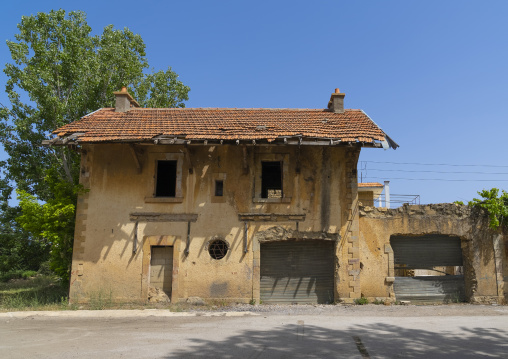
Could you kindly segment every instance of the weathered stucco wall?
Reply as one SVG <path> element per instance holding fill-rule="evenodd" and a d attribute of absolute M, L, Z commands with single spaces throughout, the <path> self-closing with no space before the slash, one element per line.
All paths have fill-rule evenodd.
<path fill-rule="evenodd" d="M 360 211 L 360 233 L 362 272 L 362 295 L 370 298 L 383 297 L 394 298 L 391 277 L 393 277 L 393 253 L 390 246 L 390 237 L 395 235 L 402 236 L 418 236 L 432 234 L 438 234 L 460 237 L 464 266 L 465 286 L 467 299 L 472 302 L 505 302 L 508 298 L 508 288 L 505 284 L 508 277 L 507 259 L 508 235 L 501 230 L 493 231 L 488 228 L 488 219 L 485 213 L 460 205 L 450 204 L 413 205 L 406 205 L 396 209 L 362 207 Z"/>
<path fill-rule="evenodd" d="M 195 296 L 206 298 L 226 298 L 239 301 L 259 300 L 259 242 L 255 234 L 264 232 L 273 227 L 305 234 L 322 233 L 337 241 L 345 232 L 348 223 L 356 218 L 356 226 L 348 226 L 356 238 L 358 248 L 357 216 L 352 215 L 352 205 L 356 195 L 356 166 L 359 150 L 336 147 L 307 146 L 299 148 L 295 146 L 195 146 L 139 145 L 133 148 L 126 144 L 97 144 L 84 146 L 81 165 L 81 182 L 88 190 L 78 200 L 70 295 L 72 301 L 85 301 L 95 296 L 107 296 L 118 301 L 146 301 L 148 251 L 151 245 L 172 245 L 174 255 L 172 300 L 176 301 Z M 174 159 L 179 161 L 181 181 L 177 188 L 176 198 L 170 200 L 153 198 L 156 162 L 161 159 Z M 282 160 L 284 164 L 283 192 L 285 198 L 278 200 L 259 199 L 260 174 L 259 167 L 262 160 Z M 347 296 L 353 291 L 361 295 L 349 272 L 356 264 L 340 266 L 337 262 L 336 277 L 336 297 Z M 222 260 L 212 260 L 207 250 L 208 242 L 217 236 L 225 239 L 231 248 Z M 143 214 L 150 213 L 167 214 L 172 218 L 162 221 L 133 220 L 132 213 Z M 346 263 L 356 255 L 348 250 L 351 245 L 340 246 L 338 262 Z M 224 194 L 222 198 L 214 196 L 215 179 L 224 180 Z M 266 218 L 256 216 L 240 219 L 238 214 L 272 214 Z M 244 243 L 245 222 L 248 236 L 246 249 Z M 185 253 L 189 228 L 190 245 Z M 189 215 L 196 215 L 195 220 L 189 221 Z M 179 220 L 176 215 L 188 216 Z M 293 217 L 283 216 L 288 214 L 301 216 Z"/>

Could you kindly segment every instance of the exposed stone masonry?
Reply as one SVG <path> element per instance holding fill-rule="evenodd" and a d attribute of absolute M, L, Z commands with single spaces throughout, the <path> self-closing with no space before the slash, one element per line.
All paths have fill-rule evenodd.
<path fill-rule="evenodd" d="M 508 287 L 506 283 L 508 279 L 508 231 L 502 228 L 495 230 L 490 229 L 488 216 L 485 211 L 462 205 L 447 203 L 422 205 L 404 205 L 398 208 L 391 209 L 366 206 L 360 206 L 359 212 L 361 229 L 365 238 L 372 238 L 373 235 L 385 243 L 385 247 L 390 247 L 390 237 L 395 235 L 410 236 L 419 236 L 433 234 L 438 234 L 459 237 L 461 241 L 466 291 L 466 296 L 470 302 L 485 303 L 497 302 L 502 304 L 508 300 Z M 390 248 L 385 248 L 385 255 L 393 256 Z M 391 297 L 393 288 L 388 289 Z M 389 278 L 394 275 L 387 273 Z"/>

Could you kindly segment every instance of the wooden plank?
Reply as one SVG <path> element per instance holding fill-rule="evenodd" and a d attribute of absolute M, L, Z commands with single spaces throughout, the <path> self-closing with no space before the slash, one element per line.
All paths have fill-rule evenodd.
<path fill-rule="evenodd" d="M 173 247 L 167 246 L 152 246 L 151 249 L 150 274 L 150 284 L 152 287 L 156 287 L 160 288 L 171 298 L 172 279 L 173 257 Z"/>
<path fill-rule="evenodd" d="M 164 213 L 148 212 L 142 213 L 140 212 L 130 213 L 130 221 L 149 222 L 197 222 L 198 214 L 179 213 L 175 214 L 169 213 Z"/>
<path fill-rule="evenodd" d="M 289 221 L 304 221 L 307 215 L 303 214 L 285 214 L 267 213 L 263 214 L 251 213 L 242 213 L 237 215 L 240 221 L 270 221 L 274 222 Z"/>
<path fill-rule="evenodd" d="M 135 149 L 134 144 L 129 144 L 129 148 L 133 157 L 138 173 L 141 173 L 142 169 L 142 166 L 140 162 Z"/>

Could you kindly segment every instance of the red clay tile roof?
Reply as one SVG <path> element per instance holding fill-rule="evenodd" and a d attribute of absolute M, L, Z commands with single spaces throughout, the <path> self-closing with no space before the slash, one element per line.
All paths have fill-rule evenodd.
<path fill-rule="evenodd" d="M 358 183 L 358 187 L 384 187 L 383 184 L 375 182 L 370 182 L 372 183 Z"/>
<path fill-rule="evenodd" d="M 336 113 L 321 109 L 247 109 L 225 108 L 133 108 L 127 112 L 115 112 L 114 108 L 103 108 L 52 132 L 62 138 L 72 135 L 75 140 L 82 143 L 101 142 L 144 141 L 152 140 L 157 136 L 178 137 L 178 139 L 193 140 L 265 140 L 269 142 L 285 137 L 297 137 L 332 140 L 344 142 L 353 142 L 372 143 L 376 141 L 384 141 L 387 136 L 362 110 L 347 110 L 343 113 Z"/>

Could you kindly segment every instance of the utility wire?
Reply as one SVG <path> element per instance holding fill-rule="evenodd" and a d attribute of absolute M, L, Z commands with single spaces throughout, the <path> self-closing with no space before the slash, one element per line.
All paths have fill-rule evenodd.
<path fill-rule="evenodd" d="M 508 175 L 508 172 L 493 173 L 489 172 L 469 171 L 444 171 L 422 170 L 407 170 L 385 169 L 381 169 L 371 168 L 369 169 L 364 169 L 362 170 L 373 171 L 394 172 L 401 172 L 422 173 L 433 173 L 454 174 L 474 174 L 495 175 Z"/>
<path fill-rule="evenodd" d="M 508 168 L 508 165 L 489 165 L 469 164 L 460 165 L 458 164 L 447 164 L 439 163 L 435 164 L 429 163 L 419 163 L 413 162 L 415 163 L 407 162 L 400 162 L 378 161 L 361 161 L 359 162 L 374 163 L 390 164 L 411 165 L 434 166 L 442 166 L 463 167 L 491 167 L 504 168 Z"/>
<path fill-rule="evenodd" d="M 463 182 L 508 182 L 508 179 L 504 180 L 505 179 L 450 179 L 428 178 L 399 178 L 389 177 L 391 178 L 386 178 L 381 180 L 401 180 L 422 181 L 444 181 Z M 372 179 L 380 179 L 377 177 L 363 177 L 363 179 L 369 178 Z"/>

